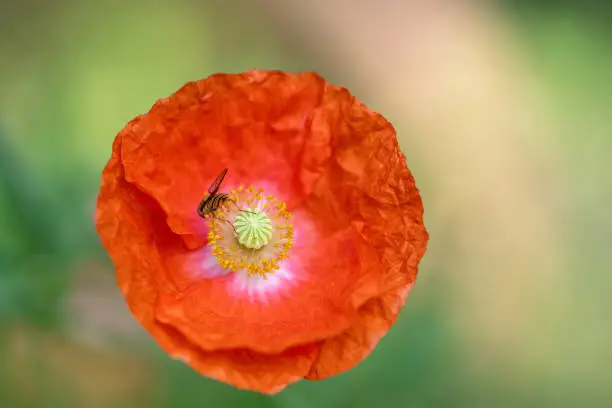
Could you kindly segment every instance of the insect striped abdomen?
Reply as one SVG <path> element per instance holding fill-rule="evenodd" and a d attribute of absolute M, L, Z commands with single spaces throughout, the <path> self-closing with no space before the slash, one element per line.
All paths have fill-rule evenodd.
<path fill-rule="evenodd" d="M 224 193 L 220 193 L 216 194 L 210 195 L 203 199 L 199 207 L 198 212 L 202 217 L 206 217 L 213 214 L 225 202 L 229 199 L 229 195 Z"/>

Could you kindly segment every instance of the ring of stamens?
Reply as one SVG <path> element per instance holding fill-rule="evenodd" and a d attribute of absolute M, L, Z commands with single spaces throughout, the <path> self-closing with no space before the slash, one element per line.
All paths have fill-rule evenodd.
<path fill-rule="evenodd" d="M 290 250 L 294 241 L 294 231 L 291 213 L 287 211 L 286 204 L 272 195 L 265 195 L 263 189 L 256 189 L 251 186 L 245 189 L 241 186 L 229 192 L 229 197 L 208 221 L 210 229 L 208 235 L 208 244 L 212 249 L 212 253 L 217 259 L 218 264 L 226 270 L 237 272 L 243 271 L 250 276 L 257 275 L 265 278 L 269 274 L 280 268 L 280 262 L 288 258 Z M 246 230 L 255 228 L 255 234 Z"/>

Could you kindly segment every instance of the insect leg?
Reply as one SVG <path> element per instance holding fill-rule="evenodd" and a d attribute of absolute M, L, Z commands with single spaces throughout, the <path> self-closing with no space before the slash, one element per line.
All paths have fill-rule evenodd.
<path fill-rule="evenodd" d="M 232 227 L 232 228 L 237 235 L 237 232 L 233 224 L 228 220 L 227 219 L 221 220 L 215 216 L 215 213 L 212 213 L 211 218 L 213 218 L 217 221 L 223 221 Z"/>
<path fill-rule="evenodd" d="M 255 212 L 243 209 L 239 207 L 237 203 L 233 200 L 228 200 L 230 201 L 235 205 L 238 210 L 242 212 L 246 212 L 251 214 L 255 214 Z"/>

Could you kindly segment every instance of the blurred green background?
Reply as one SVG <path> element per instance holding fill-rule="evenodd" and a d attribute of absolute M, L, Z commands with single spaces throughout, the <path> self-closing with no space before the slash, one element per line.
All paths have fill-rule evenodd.
<path fill-rule="evenodd" d="M 281 0 L 227 1 L 1 1 L 0 9 L 0 407 L 340 407 L 612 407 L 612 324 L 610 320 L 612 271 L 612 162 L 612 3 L 592 1 L 371 1 L 290 2 Z M 393 122 L 423 196 L 431 241 L 415 287 L 398 322 L 369 358 L 353 370 L 322 382 L 300 382 L 274 397 L 242 392 L 199 376 L 185 365 L 167 357 L 132 319 L 114 282 L 112 266 L 95 235 L 92 218 L 100 177 L 116 133 L 134 116 L 146 112 L 157 99 L 170 95 L 185 83 L 218 72 L 238 72 L 255 67 L 317 72 L 336 85 L 342 85 Z"/>

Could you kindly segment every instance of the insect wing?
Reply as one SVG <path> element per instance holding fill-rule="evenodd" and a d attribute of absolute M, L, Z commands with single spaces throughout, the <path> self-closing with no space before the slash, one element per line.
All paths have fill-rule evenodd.
<path fill-rule="evenodd" d="M 216 194 L 219 189 L 222 182 L 228 170 L 227 168 L 226 168 L 219 174 L 215 180 L 211 185 L 208 190 L 210 196 Z"/>

